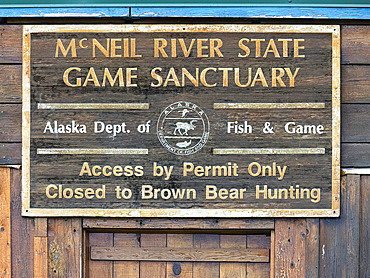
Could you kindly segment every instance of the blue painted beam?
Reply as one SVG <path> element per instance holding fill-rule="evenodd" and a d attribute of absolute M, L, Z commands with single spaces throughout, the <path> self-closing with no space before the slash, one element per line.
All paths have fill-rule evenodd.
<path fill-rule="evenodd" d="M 0 18 L 17 17 L 89 17 L 93 18 L 112 17 L 133 17 L 137 18 L 160 17 L 179 17 L 183 18 L 188 17 L 248 18 L 295 18 L 318 19 L 370 19 L 370 8 L 321 8 L 277 7 L 220 7 L 211 8 L 181 7 L 169 7 L 165 8 L 155 7 L 147 7 L 131 8 L 131 14 L 129 7 L 110 7 L 106 8 L 0 8 Z"/>
<path fill-rule="evenodd" d="M 295 18 L 318 19 L 370 19 L 370 8 L 318 8 L 280 7 L 241 7 L 237 8 L 233 7 L 205 8 L 192 8 L 188 7 L 168 8 L 162 8 L 156 7 L 148 8 L 144 7 L 138 8 L 131 8 L 131 16 L 136 17 L 209 17 L 232 18 Z"/>
<path fill-rule="evenodd" d="M 13 17 L 79 17 L 77 18 L 86 17 L 100 18 L 105 17 L 127 17 L 131 14 L 128 7 L 112 7 L 110 8 L 0 8 L 0 17 L 6 18 Z"/>
<path fill-rule="evenodd" d="M 201 0 L 203 1 L 195 0 L 155 0 L 157 1 L 149 0 L 0 0 L 0 7 L 5 8 L 26 8 L 38 8 L 43 7 L 48 8 L 83 7 L 87 8 L 96 7 L 147 7 L 151 7 L 155 6 L 160 7 L 243 7 L 262 7 L 266 6 L 285 7 L 370 7 L 369 0 L 288 0 Z"/>

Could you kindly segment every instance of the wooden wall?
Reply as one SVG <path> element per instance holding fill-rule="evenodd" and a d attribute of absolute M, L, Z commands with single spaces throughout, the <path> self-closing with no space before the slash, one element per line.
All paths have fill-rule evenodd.
<path fill-rule="evenodd" d="M 0 171 L 0 277 L 30 278 L 49 277 L 79 277 L 83 274 L 87 243 L 88 233 L 122 228 L 138 230 L 147 229 L 187 229 L 192 230 L 217 229 L 226 230 L 231 229 L 272 231 L 275 236 L 272 240 L 274 260 L 271 265 L 275 277 L 370 277 L 369 217 L 370 193 L 370 175 L 346 175 L 341 178 L 341 217 L 336 219 L 321 219 L 315 218 L 287 219 L 203 220 L 188 219 L 181 221 L 166 219 L 157 220 L 151 219 L 97 219 L 63 218 L 35 219 L 21 217 L 21 170 L 17 169 L 21 162 L 21 55 L 22 25 L 0 25 L 0 163 L 2 167 Z M 342 143 L 341 164 L 342 168 L 370 168 L 370 25 L 342 25 L 342 40 L 341 47 L 342 64 L 341 68 L 342 80 Z"/>

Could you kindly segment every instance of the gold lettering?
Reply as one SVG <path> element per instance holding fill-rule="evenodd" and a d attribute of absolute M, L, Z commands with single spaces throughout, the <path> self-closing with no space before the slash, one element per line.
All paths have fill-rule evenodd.
<path fill-rule="evenodd" d="M 284 69 L 282 68 L 272 68 L 272 87 L 276 87 L 277 85 L 276 81 L 278 81 L 280 86 L 282 87 L 286 87 L 285 83 L 282 81 L 281 77 L 284 76 Z M 276 75 L 277 71 L 279 71 L 279 75 L 278 76 Z"/>
<path fill-rule="evenodd" d="M 278 39 L 279 42 L 283 42 L 283 57 L 287 57 L 289 56 L 288 51 L 288 42 L 290 42 L 293 40 L 291 39 Z"/>
<path fill-rule="evenodd" d="M 103 47 L 98 40 L 94 39 L 93 40 L 93 57 L 96 57 L 96 47 L 102 52 L 105 57 L 109 57 L 109 51 L 110 39 L 107 39 L 107 44 L 106 48 Z"/>
<path fill-rule="evenodd" d="M 161 86 L 163 82 L 163 78 L 155 72 L 158 70 L 160 73 L 162 69 L 163 68 L 157 67 L 157 68 L 153 68 L 151 71 L 151 75 L 154 79 L 158 81 L 158 83 L 156 84 L 152 82 L 151 81 L 151 86 L 154 87 L 159 87 Z"/>
<path fill-rule="evenodd" d="M 193 77 L 186 68 L 182 68 L 182 87 L 186 86 L 185 85 L 185 75 L 197 88 L 199 85 L 199 68 L 196 68 L 196 78 Z"/>
<path fill-rule="evenodd" d="M 169 82 L 171 81 L 175 83 L 175 85 L 179 87 L 180 85 L 180 83 L 175 72 L 174 68 L 170 68 L 170 69 L 164 84 L 163 83 L 163 87 L 167 87 L 168 83 Z"/>
<path fill-rule="evenodd" d="M 122 68 L 119 68 L 116 74 L 114 80 L 112 77 L 110 73 L 108 68 L 105 68 L 104 73 L 102 87 L 105 87 L 106 81 L 107 78 L 109 82 L 112 87 L 113 87 L 117 79 L 119 78 L 119 85 L 120 87 L 124 87 L 123 74 Z"/>
<path fill-rule="evenodd" d="M 303 42 L 306 40 L 304 39 L 294 39 L 294 57 L 300 58 L 304 58 L 306 56 L 303 54 L 299 54 L 299 50 L 302 49 L 304 49 L 304 46 L 300 45 L 299 46 L 299 42 Z"/>
<path fill-rule="evenodd" d="M 71 49 L 71 53 L 72 57 L 77 57 L 76 48 L 76 46 L 75 39 L 72 39 L 69 44 L 67 48 L 68 49 L 65 49 L 63 44 L 61 40 L 62 39 L 58 39 L 56 48 L 55 57 L 59 57 L 58 55 L 59 51 L 58 50 L 60 49 L 64 57 L 66 57 L 70 49 Z"/>
<path fill-rule="evenodd" d="M 223 73 L 223 87 L 228 87 L 228 71 L 230 71 L 234 69 L 232 68 L 218 68 L 219 71 L 220 69 Z"/>
<path fill-rule="evenodd" d="M 121 46 L 117 46 L 116 43 L 118 41 L 123 41 L 120 39 L 111 39 L 111 56 L 109 57 L 122 57 L 122 55 L 120 54 L 116 54 L 116 49 L 120 49 L 122 48 Z"/>
<path fill-rule="evenodd" d="M 81 71 L 81 69 L 76 67 L 70 67 L 72 68 L 69 68 L 64 72 L 63 76 L 63 80 L 66 85 L 72 87 L 76 87 L 81 86 L 81 78 L 76 78 L 76 82 L 78 83 L 74 84 L 71 84 L 69 81 L 69 73 L 73 70 L 75 70 L 79 72 Z"/>
<path fill-rule="evenodd" d="M 56 198 L 58 194 L 56 193 L 55 193 L 51 195 L 50 192 L 51 189 L 56 189 L 54 190 L 58 189 L 56 185 L 49 185 L 48 187 L 47 185 L 46 192 L 46 196 L 51 199 Z"/>
<path fill-rule="evenodd" d="M 294 87 L 296 85 L 294 84 L 295 78 L 297 74 L 300 69 L 301 68 L 296 68 L 294 75 L 292 75 L 292 73 L 290 69 L 291 68 L 284 68 L 290 80 L 290 87 Z"/>
<path fill-rule="evenodd" d="M 235 68 L 234 71 L 235 77 L 234 75 L 235 80 L 235 84 L 239 87 L 245 87 L 249 86 L 251 82 L 251 78 L 252 70 L 251 68 L 248 68 L 248 82 L 245 84 L 241 84 L 240 81 L 240 71 L 239 73 L 240 69 L 239 68 Z"/>
<path fill-rule="evenodd" d="M 186 47 L 186 43 L 185 45 L 184 39 L 179 39 L 179 42 L 181 47 L 184 54 L 184 57 L 189 57 L 190 53 L 195 41 L 195 39 L 192 39 L 190 45 L 188 49 Z"/>
<path fill-rule="evenodd" d="M 252 82 L 251 87 L 254 87 L 256 82 L 259 81 L 262 83 L 263 87 L 268 87 L 267 83 L 262 70 L 261 68 L 258 68 L 255 76 Z"/>
<path fill-rule="evenodd" d="M 136 40 L 137 39 L 133 38 L 131 40 L 131 57 L 134 58 L 139 58 L 143 56 L 140 54 L 136 54 Z"/>
<path fill-rule="evenodd" d="M 269 52 L 270 54 L 270 52 L 274 53 L 275 58 L 280 58 L 280 56 L 275 43 L 274 40 L 275 39 L 270 39 L 269 43 L 267 47 L 263 57 L 266 58 Z M 271 51 L 270 49 L 271 46 Z"/>
<path fill-rule="evenodd" d="M 204 46 L 203 43 L 208 41 L 208 39 L 197 39 L 197 57 L 202 58 L 204 58 L 208 57 L 208 54 L 203 54 L 203 50 L 208 49 L 208 46 Z"/>
<path fill-rule="evenodd" d="M 250 50 L 248 46 L 247 48 L 247 46 L 243 44 L 243 42 L 247 42 L 248 44 L 249 40 L 249 39 L 244 38 L 239 41 L 239 48 L 243 50 L 244 52 L 245 50 L 245 54 L 238 53 L 238 57 L 243 58 L 248 57 L 250 54 Z"/>
<path fill-rule="evenodd" d="M 79 43 L 80 48 L 86 49 L 87 48 L 89 47 L 87 45 L 83 45 L 83 42 L 88 40 L 86 39 L 88 38 L 84 38 L 80 40 Z"/>
<path fill-rule="evenodd" d="M 252 42 L 255 42 L 256 49 L 255 50 L 255 57 L 261 57 L 261 42 L 263 42 L 266 40 L 264 39 L 251 39 Z"/>
<path fill-rule="evenodd" d="M 124 44 L 124 57 L 129 57 L 129 39 L 127 38 L 125 38 L 123 42 Z"/>
<path fill-rule="evenodd" d="M 205 77 L 208 71 L 212 70 L 212 71 L 216 72 L 217 69 L 215 68 L 208 68 L 204 69 L 201 73 L 201 77 L 200 75 L 201 81 L 201 82 L 204 86 L 209 87 L 215 87 L 217 84 L 217 82 L 213 84 L 208 84 L 206 80 L 206 77 Z"/>
<path fill-rule="evenodd" d="M 221 39 L 210 39 L 210 57 L 215 57 L 215 52 L 216 52 L 218 57 L 223 57 L 223 55 L 220 50 L 221 46 L 222 48 L 223 43 Z M 215 43 L 216 41 L 217 45 L 215 47 Z"/>
<path fill-rule="evenodd" d="M 176 39 L 171 39 L 171 55 L 172 57 L 176 57 L 177 56 L 176 45 Z"/>
<path fill-rule="evenodd" d="M 100 176 L 101 174 L 101 167 L 96 165 L 92 168 L 92 172 L 94 176 Z M 97 172 L 98 169 L 99 172 Z"/>
<path fill-rule="evenodd" d="M 159 52 L 161 53 L 162 57 L 163 57 L 167 58 L 168 56 L 164 49 L 167 45 L 167 41 L 164 39 L 154 39 L 154 57 L 159 57 Z"/>
<path fill-rule="evenodd" d="M 137 70 L 137 68 L 127 68 L 126 71 L 126 87 L 137 87 L 137 84 L 133 84 L 132 81 L 132 79 L 136 79 L 137 77 L 137 75 L 133 75 L 132 72 Z"/>
<path fill-rule="evenodd" d="M 88 74 L 83 85 L 85 87 L 87 84 L 87 82 L 94 82 L 94 86 L 96 87 L 100 87 L 100 85 L 96 75 L 95 71 L 93 67 L 92 66 L 89 70 Z"/>
<path fill-rule="evenodd" d="M 84 174 L 88 174 L 88 176 L 92 176 L 91 171 L 89 167 L 89 166 L 88 162 L 84 162 L 81 169 L 79 176 L 83 176 Z"/>

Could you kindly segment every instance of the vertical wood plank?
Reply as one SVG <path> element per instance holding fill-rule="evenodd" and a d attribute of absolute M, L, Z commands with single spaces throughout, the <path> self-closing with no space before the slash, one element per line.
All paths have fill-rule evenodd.
<path fill-rule="evenodd" d="M 199 262 L 201 263 L 194 263 L 193 266 L 193 278 L 215 278 L 219 277 L 220 273 L 219 269 L 220 265 L 219 263 L 203 263 Z M 211 234 L 194 234 L 194 248 L 219 248 L 220 236 L 221 235 Z"/>
<path fill-rule="evenodd" d="M 47 226 L 47 218 L 35 218 L 34 223 L 35 229 L 34 236 L 34 246 L 33 250 L 34 260 L 34 277 L 47 278 L 48 276 L 48 249 Z"/>
<path fill-rule="evenodd" d="M 140 262 L 140 278 L 154 278 L 152 277 L 161 278 L 165 278 L 166 276 L 166 262 Z M 141 234 L 141 247 L 166 247 L 166 234 Z"/>
<path fill-rule="evenodd" d="M 139 261 L 115 261 L 114 263 L 113 278 L 139 278 L 140 270 Z M 140 247 L 139 235 L 135 233 L 114 233 L 114 246 L 139 247 Z"/>
<path fill-rule="evenodd" d="M 305 264 L 306 248 L 305 244 L 306 234 L 306 219 L 277 219 L 275 223 L 275 277 L 305 277 Z"/>
<path fill-rule="evenodd" d="M 319 224 L 319 218 L 306 218 L 306 228 L 307 232 L 306 241 L 306 277 L 314 278 L 319 276 L 318 272 L 319 268 L 319 256 L 320 258 L 319 251 L 320 247 L 319 240 L 319 233 L 320 229 Z"/>
<path fill-rule="evenodd" d="M 74 277 L 79 278 L 82 274 L 82 221 L 78 218 L 50 218 L 48 225 L 48 241 L 49 249 L 48 253 L 49 271 L 49 277 L 59 277 L 57 278 Z"/>
<path fill-rule="evenodd" d="M 48 276 L 48 238 L 43 236 L 41 237 L 38 236 L 34 238 L 34 277 L 41 278 L 47 278 Z"/>
<path fill-rule="evenodd" d="M 336 219 L 320 219 L 320 251 L 319 277 L 325 277 L 330 273 L 331 277 L 358 277 L 359 273 L 359 215 L 359 194 L 360 190 L 359 186 L 360 180 L 360 175 L 349 175 L 342 179 L 341 186 L 341 217 Z"/>
<path fill-rule="evenodd" d="M 271 231 L 271 241 L 270 258 L 270 278 L 274 278 L 275 276 L 275 255 L 276 251 L 275 246 L 275 230 Z"/>
<path fill-rule="evenodd" d="M 0 248 L 1 252 L 0 259 L 0 278 L 11 278 L 11 212 L 10 207 L 11 203 L 10 180 L 10 168 L 0 168 Z"/>
<path fill-rule="evenodd" d="M 270 275 L 270 263 L 247 263 L 247 276 L 248 278 L 269 277 Z M 264 249 L 270 249 L 271 247 L 271 238 L 270 236 L 262 235 L 247 235 L 247 248 Z"/>
<path fill-rule="evenodd" d="M 36 218 L 34 219 L 35 231 L 35 237 L 47 237 L 47 227 L 48 223 L 47 222 L 47 218 Z"/>
<path fill-rule="evenodd" d="M 21 170 L 11 169 L 11 219 L 12 223 L 11 227 L 12 233 L 12 276 L 19 278 L 30 278 L 34 277 L 33 247 L 34 245 L 34 220 L 31 218 L 26 218 L 21 216 Z"/>
<path fill-rule="evenodd" d="M 193 234 L 167 234 L 167 247 L 173 247 L 192 248 L 193 246 Z M 193 276 L 192 270 L 193 266 L 193 264 L 188 262 L 181 262 L 180 264 L 181 268 L 181 272 L 178 276 L 174 273 L 173 268 L 174 263 L 168 261 L 167 266 L 167 278 L 192 278 Z"/>
<path fill-rule="evenodd" d="M 220 277 L 235 278 L 245 277 L 247 272 L 247 268 L 246 263 L 220 263 Z M 247 246 L 247 239 L 246 235 L 220 235 L 220 248 L 245 249 Z"/>
<path fill-rule="evenodd" d="M 370 277 L 370 235 L 370 218 L 369 214 L 370 210 L 370 176 L 361 176 L 361 205 L 360 228 L 360 273 L 359 278 L 365 278 Z"/>
<path fill-rule="evenodd" d="M 112 278 L 113 276 L 113 262 L 111 261 L 99 261 L 89 260 L 88 268 L 89 278 Z M 90 247 L 93 246 L 103 246 L 108 247 L 113 246 L 113 233 L 90 233 L 89 236 L 89 243 Z"/>
<path fill-rule="evenodd" d="M 90 277 L 89 273 L 90 255 L 89 251 L 90 249 L 90 244 L 89 233 L 88 231 L 84 229 L 83 232 L 83 264 L 82 273 L 83 277 L 87 278 Z"/>

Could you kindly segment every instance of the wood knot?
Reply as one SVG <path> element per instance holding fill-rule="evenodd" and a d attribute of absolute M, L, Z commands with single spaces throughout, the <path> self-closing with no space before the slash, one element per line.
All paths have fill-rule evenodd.
<path fill-rule="evenodd" d="M 180 275 L 181 273 L 182 268 L 181 270 L 181 264 L 179 262 L 175 262 L 174 264 L 173 262 L 173 268 L 172 266 L 173 272 L 175 275 Z"/>

